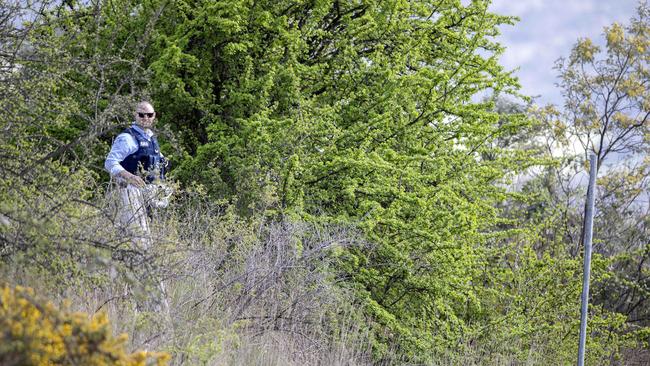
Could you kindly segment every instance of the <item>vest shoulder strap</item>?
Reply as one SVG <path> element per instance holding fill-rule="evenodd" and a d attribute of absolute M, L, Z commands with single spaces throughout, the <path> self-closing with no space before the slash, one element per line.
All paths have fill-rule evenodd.
<path fill-rule="evenodd" d="M 143 141 L 147 141 L 141 134 L 131 127 L 129 127 L 122 132 L 125 133 L 126 133 L 132 136 L 138 143 L 138 144 Z"/>

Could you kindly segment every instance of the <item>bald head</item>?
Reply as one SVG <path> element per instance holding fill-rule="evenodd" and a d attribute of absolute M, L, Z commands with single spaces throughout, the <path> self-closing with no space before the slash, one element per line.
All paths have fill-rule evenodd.
<path fill-rule="evenodd" d="M 155 111 L 151 103 L 146 101 L 142 101 L 137 104 L 135 114 L 135 120 L 136 124 L 144 128 L 152 128 L 155 122 Z"/>
<path fill-rule="evenodd" d="M 145 110 L 149 110 L 153 111 L 154 109 L 151 103 L 147 101 L 142 101 L 138 103 L 136 107 L 136 111 Z"/>

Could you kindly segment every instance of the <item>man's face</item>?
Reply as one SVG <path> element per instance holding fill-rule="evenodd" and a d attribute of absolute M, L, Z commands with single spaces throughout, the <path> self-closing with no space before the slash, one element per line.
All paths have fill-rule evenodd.
<path fill-rule="evenodd" d="M 136 107 L 135 118 L 136 124 L 144 128 L 152 128 L 155 122 L 155 112 L 153 108 L 150 104 L 144 103 Z"/>

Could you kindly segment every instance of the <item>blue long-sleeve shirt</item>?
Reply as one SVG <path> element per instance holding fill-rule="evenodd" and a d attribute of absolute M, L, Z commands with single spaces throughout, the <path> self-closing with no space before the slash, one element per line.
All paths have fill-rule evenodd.
<path fill-rule="evenodd" d="M 136 152 L 139 148 L 136 139 L 130 134 L 125 132 L 118 135 L 112 145 L 111 149 L 106 158 L 104 165 L 105 170 L 110 173 L 111 176 L 114 176 L 125 170 L 120 164 L 126 157 Z M 135 131 L 143 136 L 146 140 L 151 141 L 151 137 L 153 136 L 153 132 L 150 129 L 144 130 L 139 126 L 133 123 L 132 127 Z"/>

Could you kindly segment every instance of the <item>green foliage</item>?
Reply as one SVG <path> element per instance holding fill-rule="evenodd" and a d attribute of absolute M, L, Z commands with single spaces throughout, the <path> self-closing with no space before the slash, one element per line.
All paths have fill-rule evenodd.
<path fill-rule="evenodd" d="M 650 44 L 648 36 L 650 12 L 647 2 L 641 2 L 635 17 L 625 26 L 617 23 L 605 28 L 606 48 L 602 50 L 589 39 L 582 39 L 578 41 L 567 60 L 560 60 L 557 67 L 561 78 L 561 85 L 566 96 L 566 120 L 571 133 L 578 138 L 585 152 L 594 152 L 597 156 L 599 169 L 607 157 L 615 160 L 616 154 L 633 155 L 644 153 L 647 157 L 648 149 L 648 113 L 650 95 L 644 86 L 648 81 L 649 67 L 648 48 Z"/>
<path fill-rule="evenodd" d="M 560 169 L 566 166 L 552 159 L 553 144 L 568 143 L 566 134 L 623 136 L 635 152 L 645 149 L 645 125 L 629 116 L 644 107 L 645 17 L 626 27 L 608 28 L 607 60 L 598 61 L 599 50 L 588 40 L 581 41 L 561 71 L 574 108 L 575 121 L 564 121 L 561 113 L 549 108 L 536 112 L 536 120 L 525 113 L 526 108 L 494 98 L 476 102 L 477 94 L 489 90 L 497 95 L 517 94 L 517 80 L 497 63 L 502 47 L 495 41 L 500 26 L 515 20 L 488 12 L 489 0 L 372 1 L 116 0 L 87 3 L 51 2 L 29 23 L 16 30 L 17 18 L 0 26 L 23 33 L 26 47 L 11 37 L 2 41 L 2 78 L 11 86 L 0 91 L 0 152 L 7 162 L 0 171 L 2 270 L 10 274 L 24 262 L 51 275 L 53 285 L 69 284 L 108 268 L 125 271 L 129 286 L 150 286 L 157 266 L 169 272 L 194 269 L 177 264 L 195 257 L 176 252 L 180 247 L 205 255 L 205 262 L 221 263 L 201 273 L 215 289 L 230 286 L 217 281 L 223 274 L 234 273 L 231 300 L 247 310 L 233 317 L 269 312 L 267 306 L 285 306 L 316 315 L 291 303 L 337 276 L 338 289 L 351 289 L 362 316 L 355 314 L 356 330 L 368 335 L 376 363 L 432 363 L 446 359 L 465 364 L 467 354 L 477 363 L 502 363 L 502 360 L 572 362 L 581 266 L 575 255 L 580 220 L 574 202 L 579 190 L 563 196 Z M 131 119 L 132 101 L 151 99 L 157 110 L 165 149 L 174 148 L 172 176 L 186 189 L 204 191 L 212 201 L 233 207 L 226 215 L 233 220 L 212 220 L 220 211 L 192 212 L 192 204 L 160 236 L 158 259 L 134 252 L 109 224 L 113 218 L 102 204 L 97 205 L 108 175 L 100 170 L 111 136 Z M 633 331 L 607 298 L 593 307 L 594 327 L 589 347 L 593 363 L 618 356 Z M 628 276 L 636 263 L 630 252 L 596 256 L 596 283 L 604 288 L 635 289 L 641 305 L 648 286 Z M 582 81 L 607 88 L 612 81 L 609 69 L 626 54 L 640 67 L 626 69 L 618 89 L 629 109 L 606 115 L 611 123 L 598 122 L 598 95 Z M 170 341 L 178 356 L 208 362 L 224 345 L 231 330 L 197 330 L 196 338 Z M 318 257 L 326 266 L 315 265 L 312 247 L 322 225 L 339 225 L 361 231 L 369 245 L 340 245 Z M 310 232 L 293 233 L 282 241 L 289 256 L 266 251 L 274 223 L 310 223 Z M 343 332 L 335 308 L 341 304 L 322 301 L 322 318 L 333 323 L 316 329 L 319 337 L 335 337 Z M 219 291 L 184 282 L 177 290 L 199 306 L 206 298 L 216 304 Z M 197 328 L 222 325 L 216 316 L 195 312 L 181 321 L 197 324 Z M 643 174 L 609 199 L 615 202 L 643 191 Z M 266 255 L 310 270 L 285 271 L 267 268 Z M 510 180 L 527 173 L 534 175 L 520 193 L 512 189 Z M 265 277 L 287 282 L 287 288 L 259 289 Z M 594 65 L 597 75 L 581 78 L 581 66 Z M 611 283 L 610 265 L 619 268 L 621 282 Z M 328 281 L 301 282 L 301 276 L 322 275 Z M 227 257 L 211 262 L 218 243 Z M 250 269 L 248 259 L 259 257 L 264 265 Z M 643 225 L 636 225 L 635 240 L 642 237 Z M 101 274 L 92 279 L 105 285 L 109 281 Z M 616 177 L 600 182 L 614 188 Z M 204 228 L 182 223 L 206 222 Z M 596 148 L 588 138 L 584 150 Z M 232 264 L 231 273 L 218 266 Z"/>
<path fill-rule="evenodd" d="M 166 7 L 155 27 L 157 31 L 144 63 L 152 73 L 152 94 L 159 103 L 163 122 L 179 132 L 183 148 L 189 153 L 174 174 L 183 182 L 198 181 L 216 198 L 234 198 L 241 211 L 251 213 L 269 209 L 314 220 L 357 223 L 378 246 L 373 252 L 355 251 L 345 257 L 347 268 L 370 314 L 389 331 L 384 343 L 398 342 L 412 359 L 455 344 L 464 327 L 461 317 L 467 310 L 460 299 L 473 298 L 470 271 L 475 264 L 474 248 L 482 241 L 480 232 L 489 230 L 499 214 L 492 206 L 506 195 L 497 185 L 507 174 L 531 163 L 526 156 L 486 143 L 513 130 L 500 124 L 489 103 L 472 103 L 472 96 L 484 88 L 511 93 L 517 84 L 496 62 L 502 48 L 490 38 L 498 33 L 497 26 L 513 20 L 489 13 L 486 2 L 476 1 L 465 7 L 456 1 L 388 2 L 220 2 L 182 1 Z M 158 6 L 153 1 L 141 9 L 149 15 Z M 493 160 L 479 158 L 492 152 Z"/>
<path fill-rule="evenodd" d="M 648 156 L 650 144 L 648 139 L 649 95 L 644 85 L 648 84 L 650 73 L 648 52 L 650 23 L 650 9 L 646 1 L 639 3 L 636 15 L 625 25 L 615 23 L 604 29 L 605 47 L 597 48 L 588 38 L 577 42 L 568 60 L 557 63 L 566 97 L 566 109 L 563 114 L 565 128 L 561 130 L 567 144 L 572 140 L 580 143 L 584 157 L 593 152 L 597 157 L 599 173 L 596 207 L 600 210 L 595 222 L 595 251 L 603 255 L 609 263 L 607 276 L 593 286 L 594 302 L 616 317 L 624 317 L 629 335 L 644 333 L 642 329 L 648 327 L 648 268 L 647 207 L 648 179 L 650 172 Z M 572 207 L 566 208 L 575 221 L 581 215 Z M 562 184 L 569 186 L 573 183 L 564 176 Z M 584 170 L 579 165 L 573 171 Z M 576 165 L 585 161 L 579 158 Z M 574 248 L 579 248 L 574 238 Z M 568 192 L 568 200 L 574 192 Z M 640 337 L 639 341 L 647 341 Z"/>
<path fill-rule="evenodd" d="M 551 361 L 560 364 L 570 364 L 575 361 L 578 343 L 574 341 L 579 331 L 580 297 L 582 289 L 582 259 L 549 250 L 535 250 L 528 244 L 536 241 L 535 236 L 542 234 L 539 230 L 552 222 L 521 232 L 513 241 L 495 241 L 495 246 L 485 251 L 483 269 L 478 272 L 476 290 L 481 301 L 481 307 L 468 322 L 478 325 L 468 336 L 472 343 L 483 344 L 488 355 L 482 356 L 482 362 L 496 362 L 500 356 L 506 359 L 541 363 Z M 591 304 L 589 315 L 589 341 L 586 352 L 588 363 L 603 364 L 621 357 L 623 351 L 638 346 L 636 340 L 626 334 L 632 330 L 624 315 L 609 311 L 601 306 Z M 605 280 L 610 273 L 608 266 L 612 263 L 597 254 L 592 260 L 592 283 Z M 562 247 L 561 242 L 548 247 Z"/>

